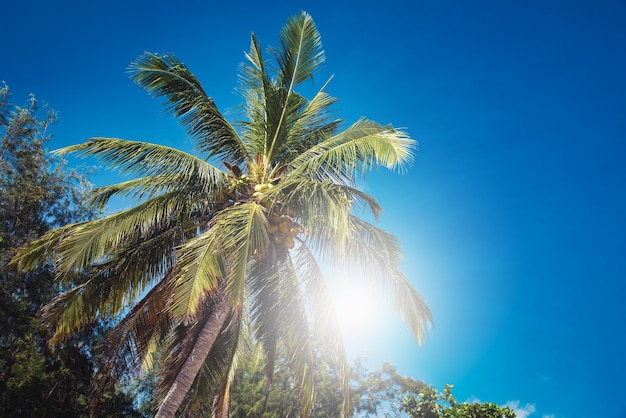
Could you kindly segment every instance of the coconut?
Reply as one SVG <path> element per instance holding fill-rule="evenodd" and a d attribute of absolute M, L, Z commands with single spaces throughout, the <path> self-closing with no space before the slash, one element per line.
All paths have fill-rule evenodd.
<path fill-rule="evenodd" d="M 297 236 L 300 232 L 302 232 L 301 228 L 300 228 L 293 226 L 292 226 L 287 233 L 288 236 L 293 237 Z"/>
<path fill-rule="evenodd" d="M 290 249 L 294 248 L 295 244 L 294 238 L 290 236 L 286 236 L 284 239 L 283 245 L 288 249 Z"/>
<path fill-rule="evenodd" d="M 277 232 L 277 233 L 273 235 L 273 239 L 276 244 L 279 244 L 283 242 L 285 238 L 285 234 L 284 234 L 281 232 Z"/>
<path fill-rule="evenodd" d="M 281 232 L 287 234 L 291 227 L 291 221 L 288 219 L 284 219 L 279 225 L 279 229 Z"/>

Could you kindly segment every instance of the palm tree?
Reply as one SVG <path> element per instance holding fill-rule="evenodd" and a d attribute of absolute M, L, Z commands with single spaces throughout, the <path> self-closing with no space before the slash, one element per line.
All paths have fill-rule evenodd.
<path fill-rule="evenodd" d="M 51 260 L 61 287 L 68 289 L 41 310 L 42 319 L 56 329 L 51 343 L 59 343 L 84 326 L 102 318 L 121 318 L 104 343 L 95 395 L 109 382 L 158 363 L 158 417 L 171 417 L 180 410 L 186 415 L 208 406 L 216 417 L 228 415 L 229 391 L 238 364 L 256 343 L 267 359 L 266 396 L 269 391 L 277 349 L 284 350 L 297 379 L 302 416 L 311 414 L 315 398 L 313 341 L 321 342 L 339 361 L 347 394 L 347 370 L 342 342 L 324 277 L 326 266 L 359 269 L 358 279 L 384 289 L 418 341 L 423 341 L 432 320 L 424 302 L 399 269 L 401 250 L 396 238 L 359 217 L 357 213 L 371 213 L 376 219 L 383 210 L 373 197 L 356 188 L 355 177 L 379 165 L 397 171 L 410 165 L 415 142 L 401 131 L 362 118 L 342 131 L 328 110 L 336 100 L 325 92 L 326 84 L 309 100 L 295 90 L 318 72 L 324 60 L 320 36 L 310 16 L 304 12 L 288 20 L 280 33 L 280 48 L 270 49 L 274 67 L 264 57 L 254 33 L 239 82 L 247 120 L 234 126 L 227 121 L 187 67 L 173 55 L 144 54 L 130 66 L 131 78 L 155 97 L 162 97 L 195 142 L 197 156 L 166 146 L 112 138 L 94 138 L 58 152 L 98 158 L 112 168 L 138 178 L 94 190 L 90 204 L 102 209 L 112 196 L 134 197 L 138 202 L 136 207 L 93 221 L 68 225 L 50 232 L 20 251 L 15 260 L 23 270 Z"/>

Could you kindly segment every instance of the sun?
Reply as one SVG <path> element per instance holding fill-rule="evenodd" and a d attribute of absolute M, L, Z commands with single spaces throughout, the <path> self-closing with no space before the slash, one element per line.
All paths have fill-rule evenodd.
<path fill-rule="evenodd" d="M 374 290 L 355 280 L 342 280 L 332 284 L 331 291 L 334 305 L 340 327 L 345 339 L 356 338 L 362 338 L 373 335 L 381 325 L 381 301 L 380 295 L 377 296 Z"/>

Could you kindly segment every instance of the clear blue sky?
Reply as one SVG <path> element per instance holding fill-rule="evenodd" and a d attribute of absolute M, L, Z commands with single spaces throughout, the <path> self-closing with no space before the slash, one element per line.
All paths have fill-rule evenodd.
<path fill-rule="evenodd" d="M 366 187 L 386 209 L 380 225 L 401 238 L 406 252 L 405 272 L 429 301 L 437 323 L 429 340 L 422 349 L 412 342 L 407 331 L 393 321 L 368 353 L 375 366 L 384 360 L 396 364 L 401 372 L 440 387 L 453 382 L 458 399 L 477 398 L 502 404 L 516 400 L 532 417 L 626 417 L 625 377 L 626 261 L 626 2 L 619 0 L 575 1 L 395 1 L 188 2 L 116 0 L 103 2 L 6 2 L 2 5 L 0 76 L 13 90 L 15 103 L 23 103 L 31 91 L 60 112 L 52 148 L 77 143 L 91 136 L 114 136 L 184 146 L 184 133 L 172 118 L 162 113 L 160 104 L 128 80 L 125 67 L 143 51 L 176 53 L 195 73 L 225 112 L 240 102 L 234 91 L 238 67 L 253 30 L 265 45 L 276 44 L 278 31 L 287 18 L 302 9 L 310 12 L 318 25 L 327 55 L 327 69 L 317 83 L 334 73 L 329 92 L 340 98 L 336 112 L 349 123 L 362 116 L 407 129 L 420 144 L 415 164 L 403 177 L 380 172 L 368 177 Z M 93 179 L 101 185 L 110 181 L 103 172 Z"/>

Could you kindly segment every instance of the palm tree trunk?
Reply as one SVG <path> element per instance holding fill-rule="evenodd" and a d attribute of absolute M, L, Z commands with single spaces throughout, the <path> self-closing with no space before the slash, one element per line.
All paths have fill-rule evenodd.
<path fill-rule="evenodd" d="M 211 413 L 211 418 L 229 418 L 230 394 L 230 381 L 226 388 L 223 393 L 218 396 L 214 399 L 212 412 Z"/>
<path fill-rule="evenodd" d="M 173 418 L 191 387 L 196 376 L 209 353 L 227 317 L 231 307 L 225 295 L 221 294 L 215 299 L 215 304 L 209 317 L 199 335 L 195 344 L 164 399 L 155 417 L 156 418 Z"/>
<path fill-rule="evenodd" d="M 275 343 L 268 348 L 268 360 L 265 371 L 266 375 L 266 379 L 264 389 L 264 398 L 260 410 L 258 417 L 263 418 L 265 413 L 269 397 L 271 386 L 273 379 L 275 367 L 276 347 Z"/>

